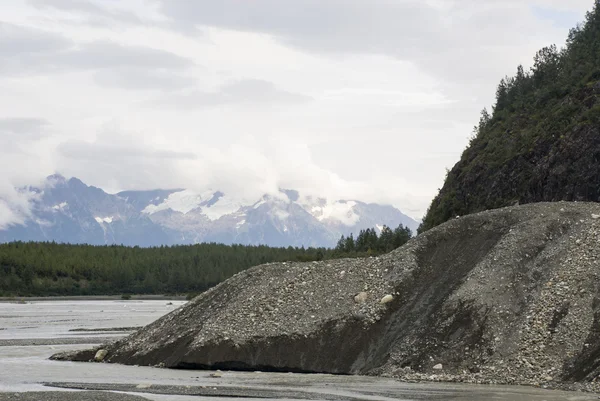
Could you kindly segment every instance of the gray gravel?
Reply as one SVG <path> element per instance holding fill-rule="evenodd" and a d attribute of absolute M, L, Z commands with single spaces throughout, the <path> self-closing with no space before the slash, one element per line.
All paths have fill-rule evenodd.
<path fill-rule="evenodd" d="M 116 337 L 76 337 L 74 338 L 51 338 L 45 339 L 41 338 L 27 339 L 0 339 L 0 347 L 7 346 L 30 346 L 53 345 L 80 344 L 94 344 L 109 343 L 115 340 Z"/>
<path fill-rule="evenodd" d="M 419 236 L 392 253 L 376 258 L 305 263 L 282 263 L 259 266 L 237 275 L 134 334 L 107 347 L 107 362 L 171 367 L 282 370 L 379 375 L 417 381 L 451 381 L 490 384 L 523 384 L 553 388 L 600 390 L 600 299 L 600 204 L 560 202 L 533 204 L 490 211 L 454 219 Z M 89 360 L 95 353 L 89 351 L 61 357 L 74 360 Z"/>
<path fill-rule="evenodd" d="M 255 388 L 247 387 L 225 386 L 197 386 L 165 385 L 135 385 L 127 384 L 73 383 L 48 383 L 48 386 L 72 389 L 91 389 L 153 394 L 180 395 L 202 397 L 252 398 L 275 399 L 315 400 L 315 398 L 326 401 L 359 401 L 368 400 L 372 397 L 362 397 L 355 395 L 337 395 L 335 394 L 310 391 L 300 391 L 296 389 L 279 389 L 275 387 Z"/>
<path fill-rule="evenodd" d="M 70 329 L 69 332 L 124 332 L 130 332 L 138 330 L 143 327 L 141 326 L 134 326 L 132 327 L 125 327 L 103 328 L 80 328 Z"/>
<path fill-rule="evenodd" d="M 0 401 L 144 401 L 149 399 L 140 396 L 116 393 L 96 391 L 75 391 L 71 392 L 59 391 L 49 391 L 47 392 L 34 392 L 4 393 L 0 392 Z"/>
<path fill-rule="evenodd" d="M 231 399 L 241 399 L 250 398 L 255 399 L 353 401 L 381 401 L 402 400 L 425 401 L 475 401 L 486 400 L 509 401 L 589 401 L 598 399 L 597 395 L 556 391 L 546 391 L 524 388 L 492 386 L 455 386 L 444 384 L 421 385 L 415 386 L 410 384 L 389 382 L 385 383 L 374 381 L 369 384 L 368 378 L 358 377 L 353 382 L 353 378 L 327 377 L 318 378 L 313 375 L 291 375 L 288 380 L 282 382 L 276 379 L 271 381 L 266 376 L 264 383 L 251 385 L 243 380 L 237 380 L 229 376 L 228 372 L 223 372 L 225 377 L 213 383 L 200 385 L 128 384 L 102 383 L 48 383 L 47 385 L 60 388 L 114 391 L 121 391 L 131 393 L 138 393 L 149 398 L 151 394 L 186 396 L 199 397 L 197 398 L 209 397 Z"/>

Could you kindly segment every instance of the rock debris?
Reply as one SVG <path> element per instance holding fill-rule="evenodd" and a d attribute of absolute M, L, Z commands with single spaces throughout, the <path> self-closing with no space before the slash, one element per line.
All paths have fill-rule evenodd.
<path fill-rule="evenodd" d="M 381 375 L 410 381 L 419 380 L 504 384 L 524 384 L 600 391 L 600 247 L 600 204 L 559 202 L 516 206 L 459 217 L 431 230 L 389 254 L 375 258 L 302 263 L 276 263 L 259 266 L 241 273 L 202 294 L 189 303 L 124 339 L 100 348 L 107 351 L 105 362 L 184 368 L 291 371 Z M 56 355 L 55 359 L 92 360 L 97 350 Z"/>

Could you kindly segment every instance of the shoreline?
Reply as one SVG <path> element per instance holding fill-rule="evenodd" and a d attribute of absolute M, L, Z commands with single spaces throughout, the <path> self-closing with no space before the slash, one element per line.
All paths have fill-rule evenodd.
<path fill-rule="evenodd" d="M 149 324 L 174 309 L 162 300 L 130 303 L 109 301 L 86 303 L 39 302 L 21 306 L 0 302 L 0 328 L 4 328 L 0 348 L 0 400 L 45 401 L 132 401 L 173 399 L 191 401 L 200 397 L 227 397 L 224 399 L 278 399 L 291 397 L 295 399 L 340 401 L 344 400 L 365 401 L 376 399 L 460 399 L 464 401 L 477 401 L 483 399 L 495 399 L 499 401 L 516 401 L 525 399 L 533 401 L 561 401 L 566 399 L 597 400 L 599 395 L 593 393 L 553 391 L 531 386 L 495 386 L 455 383 L 437 383 L 426 380 L 413 383 L 389 377 L 264 372 L 191 370 L 179 369 L 159 369 L 148 366 L 137 366 L 101 363 L 75 363 L 47 360 L 51 355 L 59 351 L 69 352 L 98 346 L 105 341 L 116 341 L 129 333 L 119 330 Z"/>
<path fill-rule="evenodd" d="M 0 297 L 0 302 L 7 303 L 15 303 L 33 301 L 108 301 L 112 300 L 121 301 L 151 300 L 162 301 L 185 301 L 187 300 L 185 295 L 169 295 L 166 294 L 162 295 L 131 295 L 131 299 L 123 299 L 121 295 L 93 295 L 71 296 L 30 296 Z"/>

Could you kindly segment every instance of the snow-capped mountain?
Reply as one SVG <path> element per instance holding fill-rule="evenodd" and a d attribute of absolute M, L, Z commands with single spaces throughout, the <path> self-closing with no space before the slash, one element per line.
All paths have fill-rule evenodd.
<path fill-rule="evenodd" d="M 74 243 L 105 244 L 119 244 L 147 246 L 168 243 L 170 240 L 166 233 L 147 216 L 137 212 L 134 207 L 119 197 L 109 194 L 98 188 L 86 185 L 77 178 L 66 179 L 58 174 L 48 177 L 43 188 L 27 188 L 37 195 L 33 197 L 32 208 L 32 217 L 22 225 L 14 225 L 0 232 L 0 238 L 3 242 L 15 240 L 30 241 L 52 241 Z"/>
<path fill-rule="evenodd" d="M 281 190 L 275 194 L 265 195 L 258 199 L 247 199 L 215 190 L 196 192 L 184 189 L 137 191 L 126 191 L 115 194 L 109 194 L 98 188 L 86 185 L 77 178 L 66 179 L 59 175 L 49 176 L 42 188 L 27 188 L 34 193 L 31 215 L 23 225 L 14 225 L 0 231 L 0 242 L 16 240 L 101 244 L 119 244 L 149 246 L 211 242 L 279 246 L 333 246 L 342 234 L 347 235 L 366 228 L 404 225 L 415 231 L 418 223 L 391 206 L 340 200 L 334 201 L 302 195 L 295 190 Z"/>

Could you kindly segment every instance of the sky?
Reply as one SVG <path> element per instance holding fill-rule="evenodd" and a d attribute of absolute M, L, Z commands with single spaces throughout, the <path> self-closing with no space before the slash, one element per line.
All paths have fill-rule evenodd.
<path fill-rule="evenodd" d="M 28 215 L 28 199 L 13 188 L 39 184 L 47 176 L 56 172 L 112 192 L 128 189 L 185 188 L 201 191 L 209 188 L 249 198 L 289 187 L 306 194 L 392 204 L 416 219 L 422 217 L 443 182 L 447 170 L 458 161 L 482 109 L 492 105 L 497 84 L 503 76 L 514 74 L 519 63 L 530 68 L 536 50 L 554 43 L 562 46 L 569 29 L 584 19 L 594 0 L 98 0 L 0 0 L 0 195 L 0 224 L 17 223 Z"/>

